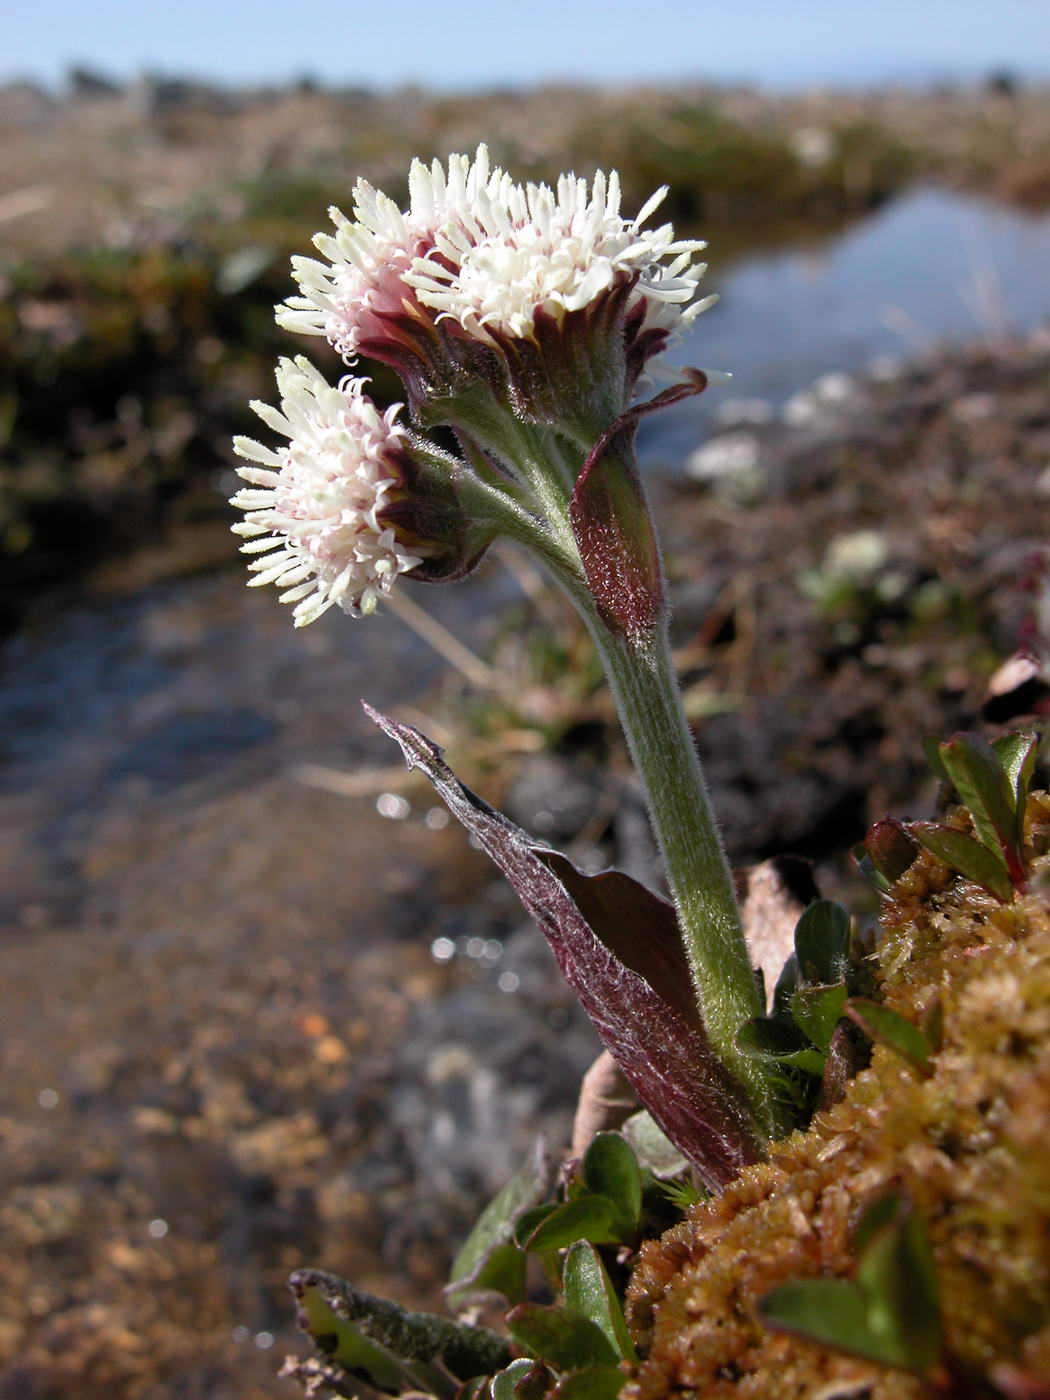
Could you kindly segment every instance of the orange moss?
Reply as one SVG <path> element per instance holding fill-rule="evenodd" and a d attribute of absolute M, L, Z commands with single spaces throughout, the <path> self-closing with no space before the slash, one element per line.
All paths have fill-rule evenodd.
<path fill-rule="evenodd" d="M 664 1400 L 680 1394 L 808 1400 L 841 1395 L 879 1400 L 923 1400 L 934 1393 L 925 1381 L 764 1329 L 753 1310 L 756 1300 L 787 1279 L 853 1274 L 852 1231 L 867 1204 L 890 1190 L 902 1190 L 914 1201 L 926 1223 L 937 1263 L 947 1346 L 963 1363 L 987 1377 L 1004 1362 L 1050 1376 L 1050 1181 L 1046 1145 L 1050 1116 L 1050 799 L 1039 793 L 1029 800 L 1026 835 L 1033 873 L 1031 892 L 1005 907 L 924 852 L 898 882 L 883 910 L 883 934 L 874 955 L 886 1003 L 915 1021 L 939 997 L 944 1011 L 944 1042 L 925 1081 L 892 1051 L 876 1047 L 871 1066 L 854 1080 L 842 1102 L 817 1116 L 809 1129 L 771 1147 L 769 1162 L 746 1170 L 718 1199 L 693 1208 L 687 1220 L 644 1247 L 628 1293 L 628 1318 L 644 1356 L 623 1392 L 629 1400 Z"/>

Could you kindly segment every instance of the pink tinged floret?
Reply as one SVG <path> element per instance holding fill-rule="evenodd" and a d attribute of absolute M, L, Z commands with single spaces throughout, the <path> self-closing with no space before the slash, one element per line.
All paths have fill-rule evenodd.
<path fill-rule="evenodd" d="M 293 258 L 293 272 L 301 292 L 276 309 L 278 323 L 290 330 L 325 336 L 349 362 L 362 352 L 388 362 L 398 355 L 403 337 L 402 318 L 433 326 L 434 315 L 422 306 L 405 277 L 414 264 L 433 250 L 436 231 L 453 220 L 470 226 L 470 202 L 490 178 L 487 153 L 481 146 L 473 163 L 465 156 L 451 156 L 447 172 L 436 160 L 429 168 L 415 160 L 409 176 L 410 208 L 403 213 L 389 197 L 360 180 L 354 190 L 353 220 L 334 207 L 330 213 L 336 232 L 316 234 L 313 244 L 328 262 L 310 258 Z"/>
<path fill-rule="evenodd" d="M 411 551 L 381 516 L 402 481 L 404 430 L 396 420 L 400 405 L 381 415 L 362 391 L 364 381 L 349 379 L 333 389 L 305 359 L 282 360 L 277 371 L 281 410 L 260 402 L 252 406 L 268 427 L 290 441 L 278 451 L 247 438 L 235 439 L 236 453 L 256 465 L 238 468 L 247 485 L 232 500 L 247 513 L 233 531 L 246 537 L 243 552 L 258 556 L 249 565 L 252 587 L 273 583 L 282 589 L 281 601 L 292 604 L 297 627 L 314 620 L 335 603 L 354 617 L 370 612 L 399 575 L 422 563 L 423 553 Z"/>
<path fill-rule="evenodd" d="M 630 289 L 623 326 L 634 379 L 644 363 L 663 352 L 715 298 L 696 296 L 705 265 L 695 260 L 704 243 L 675 239 L 672 226 L 643 227 L 667 193 L 658 190 L 633 220 L 621 215 L 618 173 L 597 172 L 592 182 L 563 174 L 554 186 L 518 183 L 502 170 L 491 168 L 483 145 L 473 159 L 453 155 L 446 166 L 414 162 L 409 177 L 409 207 L 404 211 L 365 181 L 356 185 L 352 219 L 333 208 L 334 232 L 318 234 L 314 241 L 321 258 L 292 259 L 300 294 L 276 310 L 279 323 L 289 329 L 326 337 L 350 364 L 362 352 L 391 366 L 403 376 L 414 403 L 420 388 L 415 379 L 443 361 L 439 346 L 470 339 L 491 351 L 508 351 L 507 341 L 537 341 L 540 321 L 559 325 L 567 315 L 588 312 L 626 285 Z"/>

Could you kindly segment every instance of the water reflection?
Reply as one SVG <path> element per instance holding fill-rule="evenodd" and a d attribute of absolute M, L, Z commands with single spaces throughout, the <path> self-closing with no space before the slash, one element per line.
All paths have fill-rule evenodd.
<path fill-rule="evenodd" d="M 903 195 L 851 229 L 802 248 L 748 255 L 721 269 L 715 245 L 708 280 L 723 300 L 699 318 L 692 336 L 672 354 L 672 362 L 730 370 L 733 385 L 668 411 L 643 427 L 643 445 L 665 462 L 691 450 L 720 403 L 730 397 L 758 398 L 778 404 L 820 374 L 833 370 L 858 371 L 880 356 L 907 356 L 943 344 L 1030 330 L 1050 317 L 1050 217 L 1003 207 L 975 197 L 936 188 L 920 188 Z"/>

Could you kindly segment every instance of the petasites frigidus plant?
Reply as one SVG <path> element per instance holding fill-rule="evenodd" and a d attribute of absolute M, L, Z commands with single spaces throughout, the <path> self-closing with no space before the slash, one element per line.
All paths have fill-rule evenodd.
<path fill-rule="evenodd" d="M 654 1319 L 633 1307 L 631 1336 L 617 1295 L 631 1251 L 692 1200 L 694 1216 L 746 1199 L 750 1184 L 777 1195 L 793 1144 L 768 1144 L 811 1116 L 871 1110 L 862 1085 L 878 1082 L 895 1111 L 919 1110 L 897 1080 L 926 1092 L 952 1057 L 949 997 L 910 1010 L 875 994 L 846 911 L 822 902 L 803 913 L 767 1015 L 670 658 L 668 600 L 658 539 L 634 453 L 640 417 L 705 388 L 710 376 L 692 369 L 651 400 L 636 401 L 647 368 L 710 300 L 697 298 L 699 244 L 642 227 L 659 195 L 633 220 L 621 216 L 616 176 L 522 186 L 478 156 L 412 168 L 407 211 L 360 183 L 351 220 L 334 211 L 336 233 L 316 240 L 327 262 L 296 260 L 300 293 L 277 311 L 282 326 L 329 339 L 349 363 L 367 353 L 400 375 L 408 409 L 377 410 L 356 378 L 331 387 L 302 357 L 279 366 L 280 409 L 255 405 L 281 446 L 237 440 L 247 486 L 236 498 L 255 584 L 276 583 L 302 625 L 332 607 L 367 615 L 404 574 L 426 583 L 462 578 L 499 536 L 530 548 L 582 615 L 603 664 L 647 799 L 673 904 L 615 871 L 589 877 L 506 821 L 461 785 L 421 733 L 372 712 L 510 879 L 643 1107 L 618 1133 L 600 1132 L 555 1181 L 533 1160 L 485 1214 L 455 1267 L 449 1297 L 455 1307 L 495 1296 L 512 1305 L 503 1334 L 406 1311 L 320 1272 L 299 1272 L 293 1281 L 302 1319 L 323 1357 L 293 1367 L 312 1393 L 353 1394 L 356 1377 L 386 1392 L 498 1400 L 613 1400 L 626 1368 L 636 1367 L 636 1385 L 714 1395 L 743 1376 L 747 1352 L 719 1360 L 705 1390 L 703 1349 L 673 1378 L 659 1368 Z M 884 1199 L 860 1228 L 852 1204 L 835 1237 L 838 1276 L 817 1251 L 818 1269 L 839 1286 L 823 1293 L 852 1358 L 926 1385 L 970 1374 L 948 1312 L 929 1289 L 902 1313 L 885 1294 L 930 1249 L 941 1279 L 938 1222 L 929 1215 L 928 1179 L 907 1154 L 890 1171 L 861 1178 Z M 982 921 L 1034 918 L 1036 877 L 1024 822 L 1033 751 L 1010 739 L 993 748 L 959 735 L 937 757 L 970 813 L 938 824 L 884 825 L 864 856 L 884 885 L 934 865 L 989 904 Z M 751 1254 L 764 1286 L 749 1293 L 749 1349 L 786 1345 L 818 1315 L 804 1269 L 777 1274 L 757 1247 Z M 778 1195 L 780 1239 L 805 1229 L 818 1201 L 793 1188 Z M 525 1255 L 537 1258 L 558 1301 L 548 1307 L 528 1299 Z M 817 1185 L 849 1166 L 839 1141 L 821 1141 Z M 743 1323 L 731 1307 L 715 1328 L 727 1345 Z M 684 1316 L 703 1329 L 705 1312 L 690 1294 Z M 774 1367 L 765 1393 L 787 1394 Z M 951 1103 L 965 1104 L 964 1086 L 951 1082 Z"/>
<path fill-rule="evenodd" d="M 483 146 L 474 157 L 412 167 L 406 211 L 363 182 L 355 188 L 353 219 L 333 210 L 336 233 L 315 239 L 324 260 L 294 259 L 300 293 L 276 310 L 285 328 L 327 338 L 351 365 L 364 353 L 395 369 L 404 384 L 411 425 L 394 409 L 380 415 L 355 379 L 332 388 L 301 358 L 279 369 L 282 410 L 255 405 L 266 423 L 289 441 L 277 449 L 238 439 L 248 485 L 238 496 L 257 583 L 275 582 L 303 624 L 335 604 L 354 615 L 370 611 L 403 574 L 422 582 L 448 581 L 467 573 L 495 537 L 508 537 L 532 549 L 584 618 L 608 676 L 629 745 L 644 785 L 678 922 L 666 936 L 635 922 L 632 938 L 680 944 L 683 978 L 674 1011 L 718 1071 L 735 1113 L 743 1103 L 753 1143 L 784 1125 L 782 1093 L 768 1063 L 741 1050 L 738 1029 L 762 1010 L 728 870 L 669 655 L 667 594 L 659 544 L 635 457 L 634 437 L 640 417 L 706 388 L 708 373 L 679 370 L 676 383 L 650 399 L 634 402 L 646 371 L 713 298 L 697 298 L 699 241 L 676 241 L 671 226 L 644 227 L 664 193 L 655 194 L 635 220 L 621 215 L 616 174 L 522 186 L 491 164 Z M 426 436 L 437 425 L 451 429 L 460 451 L 451 454 Z M 591 1013 L 599 1023 L 604 1012 L 592 995 Z"/>

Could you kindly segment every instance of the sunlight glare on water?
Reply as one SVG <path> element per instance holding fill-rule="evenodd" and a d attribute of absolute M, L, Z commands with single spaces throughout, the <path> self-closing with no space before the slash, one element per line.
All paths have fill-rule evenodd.
<path fill-rule="evenodd" d="M 1050 215 L 1029 213 L 953 191 L 922 186 L 899 197 L 853 227 L 806 246 L 748 255 L 721 271 L 716 243 L 710 248 L 711 268 L 704 285 L 720 293 L 721 301 L 697 320 L 694 331 L 670 356 L 673 363 L 729 370 L 732 384 L 663 413 L 645 425 L 643 445 L 657 443 L 662 457 L 675 447 L 696 445 L 699 426 L 729 397 L 779 404 L 819 375 L 833 371 L 861 372 L 880 356 L 908 358 L 937 346 L 1030 331 L 1050 319 Z"/>

